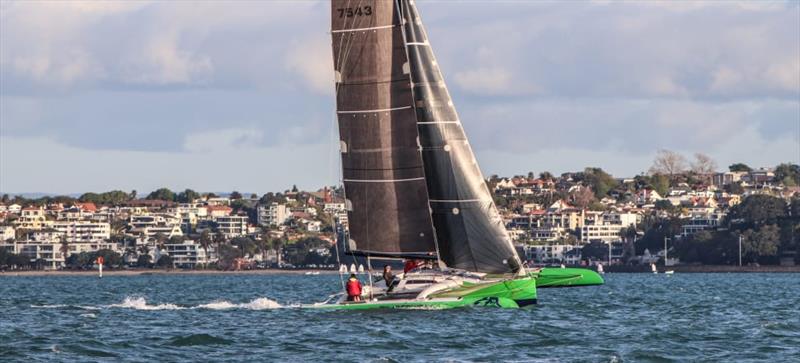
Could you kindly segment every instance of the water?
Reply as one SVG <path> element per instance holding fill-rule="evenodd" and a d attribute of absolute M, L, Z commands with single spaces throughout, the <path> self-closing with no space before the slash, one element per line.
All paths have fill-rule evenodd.
<path fill-rule="evenodd" d="M 473 308 L 439 311 L 420 310 L 343 312 L 300 309 L 297 304 L 323 300 L 339 283 L 336 275 L 173 275 L 82 277 L 52 276 L 0 277 L 0 362 L 56 361 L 379 361 L 521 361 L 558 362 L 581 361 L 607 362 L 668 361 L 800 361 L 800 274 L 678 274 L 671 276 L 647 274 L 608 274 L 606 286 L 539 290 L 539 306 L 518 310 Z"/>

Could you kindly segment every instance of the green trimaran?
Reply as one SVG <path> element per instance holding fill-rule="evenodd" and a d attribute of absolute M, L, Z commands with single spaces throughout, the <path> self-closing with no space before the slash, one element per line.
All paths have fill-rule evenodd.
<path fill-rule="evenodd" d="M 551 268 L 526 270 L 513 246 L 479 168 L 450 97 L 413 0 L 332 0 L 332 40 L 336 85 L 337 108 L 344 187 L 350 228 L 339 238 L 350 254 L 366 258 L 368 267 L 376 259 L 429 259 L 438 262 L 397 276 L 391 291 L 381 283 L 365 287 L 362 302 L 347 302 L 344 294 L 332 302 L 314 305 L 319 308 L 349 309 L 400 308 L 449 308 L 467 306 L 485 306 L 515 308 L 537 303 L 537 288 L 603 284 L 603 279 L 591 270 Z"/>

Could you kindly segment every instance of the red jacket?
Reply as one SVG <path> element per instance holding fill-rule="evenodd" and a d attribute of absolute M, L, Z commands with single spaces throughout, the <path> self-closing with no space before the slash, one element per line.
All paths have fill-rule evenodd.
<path fill-rule="evenodd" d="M 355 279 L 349 279 L 346 285 L 346 289 L 348 294 L 348 296 L 360 296 L 362 292 L 362 286 L 359 280 Z"/>
<path fill-rule="evenodd" d="M 404 273 L 406 273 L 414 269 L 418 266 L 417 262 L 413 260 L 407 260 L 404 265 Z"/>

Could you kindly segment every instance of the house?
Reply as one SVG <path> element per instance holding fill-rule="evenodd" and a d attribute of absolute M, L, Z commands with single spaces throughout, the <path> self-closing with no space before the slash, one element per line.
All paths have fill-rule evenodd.
<path fill-rule="evenodd" d="M 21 210 L 20 217 L 14 222 L 18 228 L 32 229 L 33 230 L 40 229 L 45 226 L 46 222 L 45 212 L 43 208 L 39 207 L 26 207 Z"/>
<path fill-rule="evenodd" d="M 11 240 L 15 239 L 16 236 L 14 227 L 10 226 L 0 226 L 0 241 L 4 241 Z"/>
<path fill-rule="evenodd" d="M 218 232 L 228 238 L 233 238 L 247 235 L 248 231 L 248 216 L 243 216 L 235 215 L 233 216 L 223 216 L 215 218 L 214 219 Z"/>
<path fill-rule="evenodd" d="M 267 226 L 276 226 L 281 225 L 288 221 L 291 217 L 291 211 L 285 204 L 281 204 L 274 202 L 268 205 L 259 205 L 257 209 L 258 219 L 259 224 Z"/>
<path fill-rule="evenodd" d="M 180 243 L 165 243 L 162 253 L 171 256 L 173 263 L 173 267 L 178 268 L 194 268 L 200 265 L 207 265 L 216 261 L 214 246 L 208 246 L 208 255 L 205 250 L 198 242 L 191 240 L 185 240 Z"/>
<path fill-rule="evenodd" d="M 212 219 L 220 217 L 229 216 L 233 210 L 232 208 L 227 206 L 221 205 L 210 205 L 205 208 L 207 211 L 207 215 Z"/>
<path fill-rule="evenodd" d="M 63 233 L 67 241 L 72 242 L 88 242 L 101 241 L 109 239 L 111 234 L 111 227 L 109 223 L 103 222 L 79 221 L 56 221 L 51 224 L 51 228 L 59 232 Z"/>

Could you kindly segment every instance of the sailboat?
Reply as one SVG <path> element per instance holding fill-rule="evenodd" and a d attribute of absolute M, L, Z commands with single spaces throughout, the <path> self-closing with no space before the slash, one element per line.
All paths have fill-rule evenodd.
<path fill-rule="evenodd" d="M 363 309 L 375 308 L 488 306 L 514 308 L 537 303 L 537 279 L 548 287 L 602 284 L 602 279 L 594 271 L 575 269 L 545 269 L 526 271 L 512 243 L 482 175 L 446 86 L 414 1 L 410 0 L 378 0 L 368 1 L 332 0 L 331 28 L 342 173 L 349 228 L 339 239 L 349 254 L 365 259 L 368 271 L 372 272 L 372 262 L 377 259 L 427 260 L 423 267 L 398 275 L 391 289 L 371 284 L 364 289 L 362 302 L 347 302 L 345 296 L 318 306 L 326 308 Z"/>

